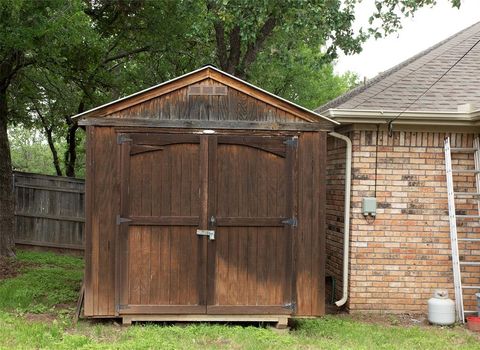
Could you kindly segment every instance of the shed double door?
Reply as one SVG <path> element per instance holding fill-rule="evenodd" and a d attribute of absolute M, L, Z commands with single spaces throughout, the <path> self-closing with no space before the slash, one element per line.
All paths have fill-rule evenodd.
<path fill-rule="evenodd" d="M 296 154 L 295 140 L 285 136 L 257 136 L 133 133 L 119 135 L 121 151 L 121 212 L 117 220 L 119 226 L 117 244 L 117 314 L 289 314 L 294 312 L 292 246 L 295 218 L 294 173 Z M 202 235 L 214 231 L 214 236 Z"/>

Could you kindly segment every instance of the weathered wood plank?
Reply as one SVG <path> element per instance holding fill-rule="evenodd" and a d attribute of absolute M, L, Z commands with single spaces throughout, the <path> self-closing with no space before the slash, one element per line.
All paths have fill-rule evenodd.
<path fill-rule="evenodd" d="M 16 212 L 15 215 L 17 218 L 20 217 L 37 218 L 42 219 L 46 219 L 60 221 L 78 222 L 85 223 L 85 218 L 56 215 L 40 214 L 41 213 L 34 214 L 36 213 L 28 213 Z M 68 230 L 66 233 L 65 231 L 65 236 L 69 234 Z"/>
<path fill-rule="evenodd" d="M 155 118 L 150 119 L 132 118 L 89 118 L 79 122 L 80 125 L 86 126 L 90 125 L 103 126 L 141 127 L 183 128 L 188 129 L 228 129 L 237 130 L 241 129 L 256 130 L 269 130 L 314 131 L 333 131 L 333 126 L 329 123 L 316 122 L 308 123 L 298 123 L 280 122 L 272 121 L 268 122 L 219 120 L 218 121 L 198 120 L 194 119 L 188 120 L 162 120 Z"/>
<path fill-rule="evenodd" d="M 311 245 L 312 239 L 312 202 L 310 199 L 313 191 L 312 184 L 312 163 L 311 150 L 313 146 L 313 138 L 311 134 L 303 133 L 299 139 L 299 207 L 299 223 L 295 237 L 296 241 L 295 243 L 296 251 L 295 253 L 296 259 L 295 265 L 296 269 L 296 282 L 297 314 L 302 315 L 311 315 L 311 277 L 312 255 L 312 249 Z"/>
<path fill-rule="evenodd" d="M 302 316 L 322 315 L 324 311 L 324 261 L 325 257 L 324 226 L 324 202 L 325 192 L 324 188 L 325 164 L 325 136 L 320 133 L 303 133 L 299 139 L 299 188 L 299 218 L 297 232 L 295 236 L 295 254 L 296 258 L 295 267 L 297 274 L 296 279 L 297 315 Z"/>
<path fill-rule="evenodd" d="M 314 190 L 313 197 L 318 199 L 313 201 L 312 220 L 312 245 L 313 249 L 312 256 L 312 286 L 312 316 L 320 316 L 325 314 L 325 274 L 326 252 L 325 222 L 326 210 L 325 206 L 326 200 L 326 162 L 327 158 L 326 141 L 326 135 L 323 133 L 317 133 L 315 136 L 314 146 L 312 150 L 312 154 L 314 165 L 312 174 L 313 178 L 313 188 Z"/>
<path fill-rule="evenodd" d="M 131 97 L 103 107 L 94 112 L 96 116 L 102 116 L 114 113 L 149 100 L 156 97 L 175 91 L 187 86 L 195 83 L 204 79 L 208 77 L 208 71 L 202 71 L 197 74 L 186 77 L 183 79 L 174 81 L 168 84 L 157 87 Z"/>
<path fill-rule="evenodd" d="M 19 239 L 15 239 L 15 243 L 20 245 L 24 245 L 40 247 L 60 248 L 61 249 L 82 250 L 82 251 L 86 248 L 82 245 L 71 244 L 63 243 L 54 243 L 39 241 L 31 241 Z"/>
<path fill-rule="evenodd" d="M 82 189 L 77 189 L 79 190 L 73 189 L 63 188 L 51 186 L 37 186 L 25 184 L 17 183 L 15 183 L 14 187 L 18 188 L 22 188 L 35 189 L 49 191 L 58 192 L 77 193 L 84 194 L 85 191 Z"/>
<path fill-rule="evenodd" d="M 85 255 L 84 253 L 85 263 L 84 286 L 85 286 L 84 305 L 84 315 L 89 316 L 95 314 L 93 304 L 94 293 L 93 286 L 92 247 L 93 249 L 92 224 L 92 220 L 86 220 L 85 229 Z M 93 136 L 94 127 L 86 127 L 86 148 L 86 170 L 85 207 L 85 213 L 86 217 L 89 216 L 93 209 L 93 203 L 94 199 L 93 194 L 94 170 L 93 163 L 93 153 L 95 140 Z"/>
<path fill-rule="evenodd" d="M 239 91 L 243 94 L 247 95 L 264 102 L 288 113 L 299 118 L 310 121 L 316 121 L 318 118 L 308 113 L 300 108 L 295 106 L 284 100 L 275 97 L 250 85 L 247 85 L 231 77 L 225 75 L 219 72 L 212 70 L 210 76 L 211 78 L 220 82 L 226 85 L 230 88 L 235 89 Z"/>
<path fill-rule="evenodd" d="M 14 172 L 14 191 L 16 202 L 15 212 L 16 218 L 16 242 L 29 242 L 28 245 L 36 245 L 40 247 L 56 247 L 69 250 L 70 245 L 74 250 L 83 249 L 84 241 L 84 200 L 85 184 L 84 180 L 20 172 Z"/>
<path fill-rule="evenodd" d="M 184 314 L 169 315 L 167 314 L 136 314 L 129 316 L 123 316 L 123 324 L 128 325 L 135 321 L 165 321 L 170 322 L 174 321 L 187 322 L 267 322 L 278 323 L 286 326 L 288 321 L 288 316 L 284 315 L 268 314 L 259 315 L 249 314 L 241 315 L 223 314 L 213 315 L 203 314 L 204 310 L 201 308 L 190 308 L 186 309 L 180 309 Z M 154 308 L 153 313 L 158 312 Z"/>
<path fill-rule="evenodd" d="M 120 213 L 119 178 L 117 174 L 119 174 L 117 155 L 120 150 L 117 141 L 115 130 L 111 128 L 95 128 L 94 133 L 93 166 L 94 175 L 93 192 L 94 200 L 91 214 L 92 227 L 90 233 L 92 237 L 92 280 L 94 296 L 94 309 L 97 315 L 115 315 L 115 263 L 113 262 L 115 249 L 115 236 L 117 231 L 116 216 Z"/>

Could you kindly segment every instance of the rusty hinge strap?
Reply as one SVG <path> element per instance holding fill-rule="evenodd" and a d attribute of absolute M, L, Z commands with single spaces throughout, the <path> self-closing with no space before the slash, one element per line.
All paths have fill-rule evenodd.
<path fill-rule="evenodd" d="M 132 140 L 133 139 L 129 138 L 127 134 L 118 134 L 117 137 L 117 144 L 121 144 L 125 142 L 131 142 Z"/>
<path fill-rule="evenodd" d="M 120 217 L 120 215 L 117 215 L 116 220 L 116 224 L 119 225 L 123 223 L 127 223 L 132 221 L 131 219 L 125 218 Z"/>
<path fill-rule="evenodd" d="M 292 302 L 284 304 L 283 307 L 283 308 L 294 311 L 296 310 L 297 306 L 295 301 L 292 301 Z"/>
<path fill-rule="evenodd" d="M 293 137 L 288 139 L 283 142 L 285 144 L 288 146 L 293 147 L 297 147 L 298 145 L 298 136 L 293 136 Z"/>
<path fill-rule="evenodd" d="M 120 310 L 124 309 L 126 309 L 129 307 L 126 305 L 118 304 L 117 303 L 116 308 L 117 314 Z"/>
<path fill-rule="evenodd" d="M 285 224 L 289 225 L 293 227 L 297 227 L 298 223 L 297 219 L 294 217 L 292 218 L 290 218 L 282 221 L 283 224 Z"/>

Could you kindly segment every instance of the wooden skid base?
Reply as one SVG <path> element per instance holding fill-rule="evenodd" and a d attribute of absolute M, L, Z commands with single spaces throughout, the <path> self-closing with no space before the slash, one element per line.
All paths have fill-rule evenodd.
<path fill-rule="evenodd" d="M 121 317 L 123 325 L 130 325 L 132 322 L 139 321 L 175 322 L 268 322 L 275 323 L 275 327 L 279 329 L 283 329 L 288 327 L 288 323 L 289 315 L 126 315 Z"/>

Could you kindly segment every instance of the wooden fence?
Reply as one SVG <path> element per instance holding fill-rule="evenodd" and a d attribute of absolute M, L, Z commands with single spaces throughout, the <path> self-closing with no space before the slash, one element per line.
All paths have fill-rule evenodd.
<path fill-rule="evenodd" d="M 16 202 L 16 244 L 79 250 L 84 249 L 84 180 L 19 172 L 14 172 L 14 190 Z"/>

